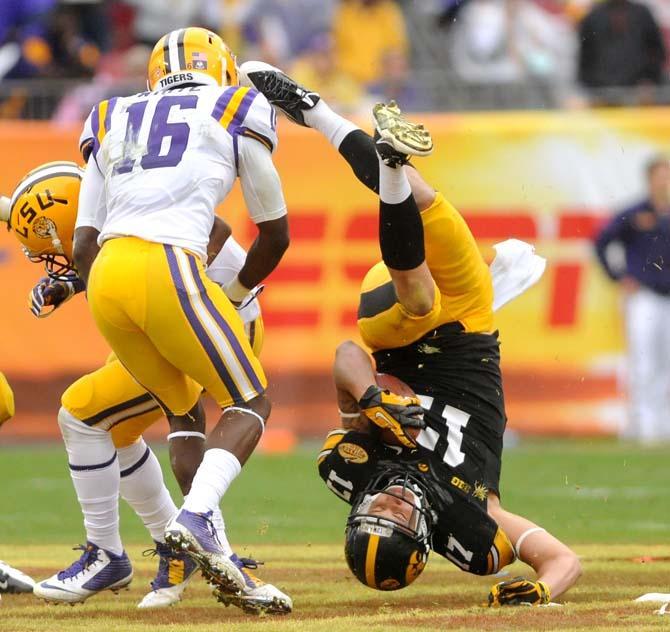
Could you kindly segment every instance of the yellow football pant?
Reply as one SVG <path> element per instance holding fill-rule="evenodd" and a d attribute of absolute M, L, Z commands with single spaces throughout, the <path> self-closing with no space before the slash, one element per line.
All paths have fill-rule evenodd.
<path fill-rule="evenodd" d="M 209 392 L 221 407 L 244 403 L 264 392 L 267 382 L 262 368 L 245 335 L 243 323 L 220 287 L 206 277 L 202 263 L 197 257 L 179 248 L 129 237 L 106 241 L 92 266 L 88 287 L 88 301 L 97 326 L 121 362 L 133 376 L 156 400 L 168 414 L 183 415 L 194 406 L 203 388 Z"/>
<path fill-rule="evenodd" d="M 127 447 L 138 441 L 147 428 L 163 417 L 161 409 L 145 389 L 137 383 L 112 352 L 104 366 L 89 374 L 83 376 L 68 387 L 62 396 L 61 403 L 66 410 L 86 425 L 111 432 L 114 445 L 117 449 Z M 261 316 L 246 326 L 254 353 L 259 354 L 263 344 L 264 328 Z"/>
<path fill-rule="evenodd" d="M 407 312 L 397 300 L 389 272 L 383 262 L 378 263 L 370 269 L 363 281 L 361 289 L 358 324 L 362 339 L 371 350 L 404 346 L 417 340 L 431 330 L 445 323 L 459 321 L 467 332 L 488 332 L 493 330 L 493 290 L 490 272 L 465 221 L 458 211 L 438 192 L 432 205 L 420 213 L 424 230 L 426 263 L 435 282 L 435 298 L 432 310 L 426 315 L 416 316 Z"/>

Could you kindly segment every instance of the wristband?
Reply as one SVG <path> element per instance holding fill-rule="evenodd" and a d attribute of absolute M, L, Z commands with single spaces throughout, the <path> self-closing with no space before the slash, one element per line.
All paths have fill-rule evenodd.
<path fill-rule="evenodd" d="M 236 275 L 231 282 L 224 286 L 224 290 L 227 297 L 233 302 L 241 302 L 251 291 L 251 290 L 242 285 L 237 275 Z"/>

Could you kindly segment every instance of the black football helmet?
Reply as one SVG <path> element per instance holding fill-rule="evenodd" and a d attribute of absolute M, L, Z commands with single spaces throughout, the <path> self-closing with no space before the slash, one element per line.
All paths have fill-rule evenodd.
<path fill-rule="evenodd" d="M 385 472 L 371 482 L 355 500 L 348 518 L 345 536 L 345 555 L 349 568 L 360 582 L 374 589 L 386 591 L 401 589 L 412 583 L 422 572 L 427 562 L 434 519 L 424 489 L 418 480 L 408 473 L 392 474 Z M 413 506 L 410 519 L 405 523 L 393 518 L 370 513 L 370 509 L 382 493 Z"/>

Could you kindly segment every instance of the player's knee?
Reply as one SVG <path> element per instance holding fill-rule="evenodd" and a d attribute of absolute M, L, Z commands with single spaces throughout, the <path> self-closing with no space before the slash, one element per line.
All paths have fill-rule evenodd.
<path fill-rule="evenodd" d="M 416 169 L 409 167 L 405 167 L 405 172 L 409 181 L 413 197 L 419 210 L 422 211 L 430 207 L 434 202 L 436 195 L 435 190 L 429 185 L 425 181 Z"/>
<path fill-rule="evenodd" d="M 59 427 L 64 438 L 74 433 L 79 434 L 89 431 L 94 430 L 90 428 L 81 420 L 71 413 L 62 405 L 57 416 Z"/>
<path fill-rule="evenodd" d="M 247 402 L 246 406 L 264 419 L 264 423 L 266 426 L 272 407 L 271 402 L 264 392 L 263 394 L 257 396 L 248 402 Z"/>

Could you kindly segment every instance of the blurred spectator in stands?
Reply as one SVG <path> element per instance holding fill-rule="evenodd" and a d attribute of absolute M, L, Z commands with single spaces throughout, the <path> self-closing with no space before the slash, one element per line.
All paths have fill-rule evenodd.
<path fill-rule="evenodd" d="M 424 111 L 431 108 L 431 103 L 426 90 L 421 88 L 411 70 L 406 55 L 397 50 L 389 50 L 382 57 L 382 70 L 379 79 L 368 86 L 368 91 L 375 100 L 387 101 L 393 99 L 398 103 L 403 110 L 408 112 L 417 111 Z"/>
<path fill-rule="evenodd" d="M 47 42 L 47 27 L 50 14 L 57 0 L 1 0 L 0 5 L 0 81 L 4 78 L 18 78 L 36 76 L 52 62 L 51 50 Z"/>
<path fill-rule="evenodd" d="M 385 72 L 383 64 L 384 56 L 394 52 L 406 58 L 408 50 L 408 45 L 404 17 L 396 3 L 391 0 L 342 0 L 339 9 L 335 12 L 333 28 L 339 65 L 344 72 L 366 87 L 380 80 Z"/>
<path fill-rule="evenodd" d="M 670 439 L 670 185 L 670 162 L 667 157 L 659 156 L 650 161 L 646 170 L 648 194 L 645 199 L 614 217 L 597 238 L 596 251 L 603 268 L 610 278 L 619 282 L 626 297 L 626 330 L 628 342 L 628 357 L 630 421 L 622 436 L 646 442 Z M 611 247 L 614 243 L 623 248 L 624 260 L 616 264 Z"/>
<path fill-rule="evenodd" d="M 645 5 L 629 0 L 605 0 L 593 7 L 580 24 L 579 31 L 580 44 L 578 70 L 579 81 L 586 88 L 599 91 L 593 100 L 597 103 L 614 104 L 621 102 L 621 95 L 616 92 L 606 90 L 612 88 L 639 87 L 639 101 L 646 103 L 654 100 L 653 86 L 664 82 L 664 67 L 666 60 L 666 52 L 661 31 L 650 9 Z"/>
<path fill-rule="evenodd" d="M 91 34 L 89 39 L 84 33 L 82 15 L 74 4 L 60 4 L 51 16 L 47 33 L 47 37 L 53 58 L 47 74 L 52 78 L 79 78 L 92 76 L 99 60 L 101 51 L 98 45 L 94 41 L 95 33 Z"/>
<path fill-rule="evenodd" d="M 201 26 L 217 31 L 221 20 L 221 14 L 218 0 L 124 0 L 125 3 L 135 8 L 134 32 L 136 41 L 147 46 L 152 47 L 165 34 L 173 30 L 187 26 Z"/>
<path fill-rule="evenodd" d="M 453 68 L 466 82 L 484 84 L 520 84 L 529 79 L 564 85 L 571 77 L 571 67 L 575 49 L 574 36 L 568 22 L 561 17 L 550 13 L 534 2 L 527 0 L 471 0 L 459 11 L 459 18 L 452 28 L 450 49 Z"/>
<path fill-rule="evenodd" d="M 333 37 L 328 33 L 321 33 L 313 38 L 308 47 L 307 53 L 300 57 L 292 67 L 290 74 L 297 82 L 317 92 L 338 111 L 344 114 L 351 114 L 360 111 L 364 95 L 358 83 L 349 76 L 343 73 L 338 66 Z"/>
<path fill-rule="evenodd" d="M 53 116 L 55 123 L 70 124 L 84 120 L 94 105 L 100 101 L 113 96 L 120 96 L 132 94 L 146 89 L 146 76 L 147 64 L 151 49 L 146 46 L 139 44 L 124 50 L 116 50 L 103 57 L 93 80 L 77 86 L 66 93 L 60 102 Z"/>
<path fill-rule="evenodd" d="M 243 35 L 248 47 L 245 51 L 245 58 L 257 58 L 280 67 L 287 67 L 295 58 L 309 51 L 316 37 L 330 29 L 337 0 L 252 0 L 243 21 Z"/>

